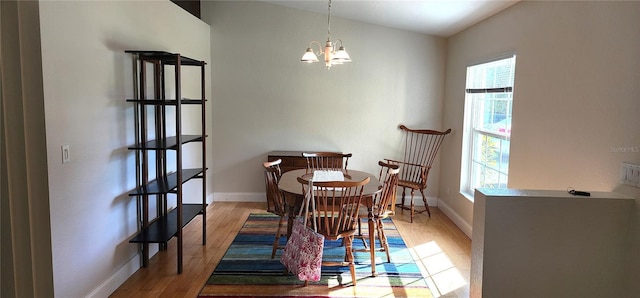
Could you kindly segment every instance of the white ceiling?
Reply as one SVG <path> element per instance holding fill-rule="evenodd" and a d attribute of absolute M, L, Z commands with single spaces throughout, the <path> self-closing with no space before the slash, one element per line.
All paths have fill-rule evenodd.
<path fill-rule="evenodd" d="M 449 37 L 486 18 L 520 1 L 520 0 L 394 0 L 379 1 L 357 0 L 332 0 L 331 9 L 331 17 L 338 17 L 405 30 L 444 37 Z M 328 14 L 328 1 L 308 0 L 289 1 L 285 0 L 260 0 L 262 1 L 297 9 L 325 14 Z"/>

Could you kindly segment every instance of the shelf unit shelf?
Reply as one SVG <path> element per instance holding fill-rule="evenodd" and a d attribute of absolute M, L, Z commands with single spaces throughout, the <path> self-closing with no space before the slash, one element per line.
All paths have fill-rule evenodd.
<path fill-rule="evenodd" d="M 141 60 L 152 61 L 162 61 L 163 64 L 170 65 L 176 65 L 179 60 L 180 65 L 197 66 L 201 66 L 204 62 L 199 60 L 186 57 L 179 54 L 172 53 L 164 51 L 133 50 L 126 50 L 125 53 L 129 53 L 138 56 Z"/>
<path fill-rule="evenodd" d="M 135 77 L 133 83 L 135 98 L 124 99 L 134 105 L 135 142 L 127 148 L 136 153 L 136 188 L 128 194 L 136 199 L 138 214 L 138 231 L 128 242 L 139 244 L 143 268 L 149 265 L 149 243 L 158 243 L 160 250 L 166 250 L 168 242 L 175 238 L 177 242 L 177 270 L 179 275 L 183 270 L 182 228 L 194 219 L 197 215 L 202 215 L 202 245 L 206 245 L 206 125 L 205 62 L 183 56 L 179 54 L 160 51 L 125 51 L 133 56 Z M 200 93 L 197 99 L 182 97 L 182 67 L 196 67 L 200 69 Z M 199 106 L 201 110 L 200 116 L 201 134 L 182 134 L 183 105 Z M 183 185 L 193 179 L 202 179 L 201 203 L 183 203 Z M 183 159 L 189 157 L 201 158 L 201 166 L 194 168 L 183 168 Z M 186 156 L 198 149 L 189 147 L 190 151 L 186 151 L 182 146 L 189 143 L 200 143 L 201 149 L 197 156 Z M 185 121 L 197 121 L 191 116 Z M 155 204 L 150 204 L 150 200 L 155 200 Z M 168 151 L 176 152 L 169 156 Z"/>
<path fill-rule="evenodd" d="M 130 150 L 176 150 L 177 146 L 177 139 L 174 135 L 174 137 L 169 137 L 163 140 L 151 140 L 144 143 L 139 144 L 135 144 L 127 148 Z M 202 135 L 182 135 L 182 144 L 193 142 L 201 142 L 204 140 Z"/>
<path fill-rule="evenodd" d="M 129 193 L 130 196 L 145 195 L 150 195 L 172 193 L 176 189 L 178 185 L 177 180 L 177 173 L 174 172 L 169 174 L 165 177 L 158 179 L 153 180 L 141 187 L 137 188 L 133 191 Z M 201 169 L 182 169 L 182 180 L 181 184 L 185 183 L 191 179 L 196 177 L 200 178 L 199 175 L 204 171 Z"/>
<path fill-rule="evenodd" d="M 174 208 L 164 216 L 153 222 L 145 229 L 132 238 L 129 242 L 134 243 L 165 243 L 167 242 L 176 235 L 178 228 L 177 209 Z M 202 206 L 199 204 L 182 204 L 182 222 L 181 227 L 185 226 L 198 215 L 202 213 Z"/>
<path fill-rule="evenodd" d="M 130 102 L 137 103 L 145 105 L 170 106 L 174 106 L 178 105 L 178 101 L 179 100 L 173 99 L 143 99 L 145 100 L 137 99 L 128 99 L 125 101 Z M 199 99 L 181 99 L 179 102 L 182 105 L 200 105 L 207 100 L 204 101 Z"/>

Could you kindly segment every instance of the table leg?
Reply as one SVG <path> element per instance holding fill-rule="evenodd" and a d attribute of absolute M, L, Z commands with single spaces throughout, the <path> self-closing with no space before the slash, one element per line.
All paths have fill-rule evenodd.
<path fill-rule="evenodd" d="M 297 214 L 295 212 L 297 202 L 298 204 L 296 196 L 289 194 L 285 194 L 285 198 L 286 204 L 288 211 L 287 238 L 287 242 L 290 237 L 292 232 L 293 223 L 295 218 Z"/>

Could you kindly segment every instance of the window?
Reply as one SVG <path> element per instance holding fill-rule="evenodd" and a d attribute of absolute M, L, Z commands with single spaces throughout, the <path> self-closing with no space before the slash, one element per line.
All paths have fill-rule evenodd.
<path fill-rule="evenodd" d="M 513 90 L 515 67 L 515 55 L 508 58 L 467 67 L 463 153 L 463 160 L 461 174 L 461 192 L 472 199 L 475 188 L 507 188 L 509 164 L 509 153 L 512 117 Z"/>

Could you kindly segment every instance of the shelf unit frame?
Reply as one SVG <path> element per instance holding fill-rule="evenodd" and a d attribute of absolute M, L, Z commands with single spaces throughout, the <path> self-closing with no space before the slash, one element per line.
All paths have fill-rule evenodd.
<path fill-rule="evenodd" d="M 124 51 L 132 55 L 134 72 L 134 90 L 135 98 L 125 100 L 134 104 L 135 143 L 127 148 L 136 152 L 136 188 L 128 194 L 136 198 L 139 232 L 128 242 L 139 243 L 142 256 L 142 266 L 147 268 L 149 257 L 149 243 L 158 243 L 160 250 L 166 250 L 168 241 L 175 237 L 177 242 L 177 270 L 179 275 L 183 270 L 183 241 L 182 228 L 198 215 L 202 215 L 202 245 L 206 245 L 206 119 L 205 62 L 185 57 L 179 54 L 160 51 Z M 201 99 L 183 99 L 181 87 L 181 69 L 184 66 L 200 67 Z M 201 105 L 201 135 L 182 135 L 182 105 Z M 201 168 L 183 169 L 183 145 L 192 142 L 201 142 L 202 164 Z M 194 178 L 202 179 L 202 202 L 198 204 L 183 204 L 183 184 Z M 174 78 L 175 98 L 166 98 L 166 66 L 173 66 Z M 167 106 L 173 106 L 175 110 L 175 135 L 169 137 L 167 129 Z M 175 151 L 175 172 L 168 172 L 168 151 Z M 156 218 L 150 219 L 149 204 L 150 196 L 156 196 Z M 155 151 L 155 178 L 150 179 L 150 158 L 148 154 Z M 149 63 L 153 70 L 151 75 L 153 95 L 147 94 L 149 75 L 146 70 Z M 176 195 L 176 208 L 168 209 L 168 194 Z M 153 117 L 153 125 L 148 125 L 149 117 Z M 146 110 L 152 106 L 152 115 Z"/>

